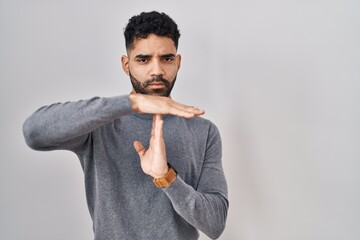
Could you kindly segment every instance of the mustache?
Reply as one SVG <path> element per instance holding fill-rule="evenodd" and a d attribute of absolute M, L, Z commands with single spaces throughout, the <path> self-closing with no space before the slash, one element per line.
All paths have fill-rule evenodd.
<path fill-rule="evenodd" d="M 143 84 L 144 87 L 146 87 L 155 82 L 159 82 L 163 83 L 166 87 L 169 87 L 170 86 L 170 82 L 162 77 L 163 76 L 157 75 L 154 76 L 150 79 L 145 81 Z"/>

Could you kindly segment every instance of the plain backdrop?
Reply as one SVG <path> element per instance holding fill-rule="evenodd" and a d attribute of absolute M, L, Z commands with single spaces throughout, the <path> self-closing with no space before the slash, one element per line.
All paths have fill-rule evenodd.
<path fill-rule="evenodd" d="M 129 93 L 131 89 L 128 77 L 122 72 L 120 58 L 124 51 L 123 29 L 130 17 L 143 11 L 157 10 L 167 12 L 178 24 L 182 34 L 179 48 L 183 61 L 172 96 L 175 100 L 205 109 L 207 118 L 212 120 L 220 130 L 223 142 L 223 163 L 229 187 L 230 205 L 226 229 L 220 239 L 227 240 L 360 240 L 360 2 L 356 0 L 300 0 L 264 1 L 260 0 L 180 1 L 60 0 L 0 0 L 0 111 L 0 240 L 87 240 L 93 238 L 91 219 L 87 209 L 82 171 L 76 155 L 67 151 L 37 152 L 27 148 L 22 135 L 22 123 L 31 113 L 43 105 L 71 100 L 85 99 L 95 96 L 112 96 Z"/>

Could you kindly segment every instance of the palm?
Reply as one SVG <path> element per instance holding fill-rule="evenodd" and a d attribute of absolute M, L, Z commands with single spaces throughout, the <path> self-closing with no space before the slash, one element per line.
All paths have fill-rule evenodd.
<path fill-rule="evenodd" d="M 149 148 L 146 150 L 140 141 L 134 141 L 134 148 L 138 153 L 140 157 L 141 163 L 141 167 L 144 172 L 145 173 L 155 178 L 159 178 L 163 176 L 167 173 L 168 169 L 167 163 L 166 156 L 165 144 L 163 138 L 163 127 L 162 129 L 163 121 L 160 115 L 157 114 L 153 116 L 153 120 L 150 141 Z"/>

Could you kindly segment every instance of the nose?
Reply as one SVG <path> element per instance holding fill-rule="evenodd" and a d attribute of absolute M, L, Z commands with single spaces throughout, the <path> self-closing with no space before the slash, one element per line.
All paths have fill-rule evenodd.
<path fill-rule="evenodd" d="M 156 59 L 155 58 L 152 62 L 151 67 L 151 74 L 150 74 L 151 76 L 156 75 L 164 75 L 164 70 L 160 60 Z"/>

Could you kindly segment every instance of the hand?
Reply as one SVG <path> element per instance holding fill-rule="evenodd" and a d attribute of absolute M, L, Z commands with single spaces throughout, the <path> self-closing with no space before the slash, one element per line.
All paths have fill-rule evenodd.
<path fill-rule="evenodd" d="M 192 118 L 201 115 L 202 115 L 206 112 L 204 111 L 192 106 L 188 106 L 177 102 L 168 97 L 156 96 L 141 94 L 136 94 L 134 93 L 129 96 L 132 106 L 132 110 L 139 113 L 160 114 L 170 114 L 182 117 L 188 118 Z"/>
<path fill-rule="evenodd" d="M 157 114 L 153 116 L 152 128 L 149 146 L 150 147 L 146 150 L 140 141 L 134 141 L 134 147 L 140 157 L 141 163 L 141 167 L 144 172 L 154 178 L 160 178 L 165 176 L 169 169 L 167 163 L 165 145 L 163 137 L 163 121 L 161 115 Z"/>

